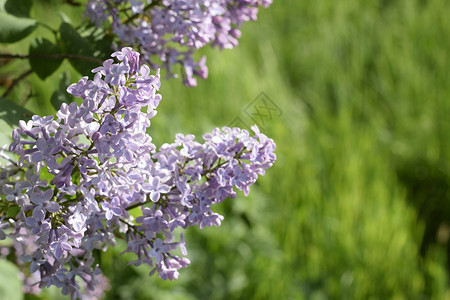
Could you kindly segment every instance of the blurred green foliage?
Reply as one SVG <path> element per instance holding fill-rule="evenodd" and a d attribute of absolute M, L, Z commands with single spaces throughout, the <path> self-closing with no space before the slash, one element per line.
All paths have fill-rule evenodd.
<path fill-rule="evenodd" d="M 162 81 L 163 100 L 149 130 L 157 145 L 172 140 L 177 132 L 200 134 L 217 126 L 229 125 L 236 117 L 249 126 L 253 122 L 244 110 L 262 92 L 281 109 L 283 115 L 264 119 L 264 132 L 276 141 L 278 160 L 246 198 L 240 193 L 236 199 L 230 199 L 217 208 L 225 217 L 221 227 L 190 230 L 186 239 L 191 265 L 181 272 L 179 281 L 165 283 L 155 277 L 148 277 L 149 269 L 127 265 L 127 257 L 118 255 L 125 247 L 119 243 L 113 252 L 102 253 L 101 265 L 112 282 L 107 299 L 421 299 L 450 299 L 449 281 L 450 193 L 450 39 L 450 2 L 435 0 L 322 1 L 275 0 L 272 6 L 260 11 L 258 22 L 245 24 L 239 47 L 230 51 L 206 50 L 210 75 L 195 88 L 185 88 L 179 80 Z M 38 86 L 26 107 L 41 115 L 53 113 L 46 86 L 59 84 L 60 78 L 55 74 L 41 82 L 34 74 L 28 79 Z M 66 61 L 61 67 L 76 81 L 75 72 Z"/>
<path fill-rule="evenodd" d="M 247 199 L 241 197 L 224 204 L 225 219 L 222 227 L 194 232 L 188 239 L 193 265 L 187 270 L 189 283 L 180 283 L 181 287 L 197 299 L 449 299 L 448 276 L 449 199 L 450 80 L 450 21 L 444 12 L 449 10 L 450 4 L 442 1 L 274 1 L 269 9 L 261 11 L 258 22 L 245 25 L 241 45 L 232 51 L 209 51 L 210 78 L 195 89 L 185 89 L 172 80 L 163 86 L 163 102 L 160 108 L 161 115 L 153 122 L 155 136 L 169 136 L 179 131 L 199 133 L 216 125 L 225 125 L 237 116 L 250 123 L 243 110 L 262 90 L 284 112 L 266 123 L 265 132 L 277 142 L 278 161 Z M 161 127 L 166 128 L 167 134 L 161 133 Z"/>

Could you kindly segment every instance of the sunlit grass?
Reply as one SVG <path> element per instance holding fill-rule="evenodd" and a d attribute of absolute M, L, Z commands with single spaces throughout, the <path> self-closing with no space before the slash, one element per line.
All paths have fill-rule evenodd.
<path fill-rule="evenodd" d="M 278 161 L 246 199 L 241 196 L 231 204 L 225 204 L 225 220 L 221 229 L 214 228 L 196 232 L 190 241 L 191 247 L 198 248 L 193 255 L 193 264 L 187 276 L 194 278 L 186 290 L 203 299 L 269 299 L 334 298 L 365 299 L 369 297 L 406 299 L 428 297 L 437 299 L 448 295 L 444 248 L 436 244 L 421 257 L 419 253 L 426 223 L 412 202 L 409 187 L 398 178 L 399 166 L 405 166 L 410 173 L 417 173 L 415 160 L 420 158 L 432 165 L 438 164 L 448 181 L 448 144 L 450 124 L 446 119 L 450 106 L 448 102 L 449 88 L 448 36 L 450 27 L 444 13 L 449 5 L 438 1 L 381 1 L 371 4 L 361 1 L 327 2 L 277 1 L 269 9 L 262 11 L 258 23 L 246 24 L 240 46 L 232 51 L 208 51 L 210 78 L 194 89 L 183 88 L 175 80 L 163 84 L 164 103 L 160 107 L 161 115 L 153 122 L 155 135 L 162 133 L 167 138 L 179 131 L 200 133 L 213 127 L 226 125 L 237 116 L 247 117 L 243 110 L 262 90 L 284 113 L 269 121 L 264 131 L 277 142 Z M 242 284 L 236 289 L 231 281 L 234 273 L 242 273 Z M 245 213 L 252 225 L 246 228 L 239 215 Z M 241 247 L 247 248 L 250 254 L 238 254 Z M 439 205 L 448 203 L 448 195 Z M 211 255 L 204 258 L 203 250 Z M 427 176 L 418 172 L 418 178 Z"/>

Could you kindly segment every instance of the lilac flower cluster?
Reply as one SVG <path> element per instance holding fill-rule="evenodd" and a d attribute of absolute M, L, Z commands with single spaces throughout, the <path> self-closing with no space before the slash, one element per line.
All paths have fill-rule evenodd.
<path fill-rule="evenodd" d="M 189 259 L 172 254 L 178 248 L 183 255 L 187 255 L 184 236 L 180 231 L 190 226 L 219 226 L 224 217 L 212 211 L 211 206 L 235 195 L 234 186 L 248 196 L 250 186 L 275 162 L 275 143 L 255 128 L 253 137 L 245 130 L 225 127 L 204 135 L 204 143 L 196 142 L 194 136 L 178 134 L 174 143 L 161 145 L 158 151 L 146 131 L 161 99 L 159 71 L 151 76 L 149 67 L 139 65 L 139 54 L 126 47 L 112 54 L 118 60 L 109 59 L 100 67 L 93 70 L 95 74 L 93 81 L 85 77 L 67 88 L 69 93 L 82 99 L 82 103 L 63 104 L 55 117 L 33 116 L 29 122 L 21 121 L 13 134 L 13 142 L 8 149 L 19 157 L 17 163 L 5 156 L 10 163 L 0 169 L 0 181 L 2 188 L 1 202 L 0 238 L 10 237 L 19 251 L 22 264 L 28 267 L 28 286 L 46 287 L 54 285 L 62 289 L 63 294 L 71 294 L 73 298 L 88 298 L 89 294 L 99 294 L 98 288 L 106 285 L 93 255 L 94 249 L 105 250 L 115 243 L 118 237 L 127 240 L 125 252 L 136 253 L 135 265 L 146 264 L 163 279 L 178 279 L 179 269 L 189 265 Z M 19 212 L 11 213 L 11 208 L 17 208 Z"/>
<path fill-rule="evenodd" d="M 245 21 L 253 21 L 257 19 L 258 8 L 261 6 L 268 7 L 273 0 L 148 0 L 89 0 L 86 9 L 86 14 L 98 27 L 103 23 L 111 24 L 112 30 L 118 37 L 123 45 L 128 45 L 138 48 L 143 55 L 144 60 L 154 68 L 159 67 L 166 67 L 169 76 L 176 76 L 173 66 L 177 64 L 181 65 L 184 84 L 188 86 L 196 86 L 197 82 L 195 77 L 206 78 L 208 74 L 205 56 L 198 60 L 193 59 L 195 51 L 209 44 L 224 49 L 230 49 L 236 46 L 241 35 L 240 28 Z"/>

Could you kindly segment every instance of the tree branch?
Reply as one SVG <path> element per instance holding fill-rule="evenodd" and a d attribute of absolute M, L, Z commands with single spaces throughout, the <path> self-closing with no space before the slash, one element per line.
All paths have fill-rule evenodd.
<path fill-rule="evenodd" d="M 22 80 L 26 78 L 28 76 L 33 73 L 33 69 L 32 71 L 31 69 L 27 71 L 19 76 L 18 78 L 14 79 L 12 83 L 5 92 L 2 97 L 6 98 L 11 92 L 16 85 Z"/>

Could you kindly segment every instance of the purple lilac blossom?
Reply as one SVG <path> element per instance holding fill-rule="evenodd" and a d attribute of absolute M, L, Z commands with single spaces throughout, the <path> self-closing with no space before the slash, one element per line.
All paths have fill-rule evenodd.
<path fill-rule="evenodd" d="M 208 69 L 206 65 L 206 57 L 202 56 L 199 60 L 195 59 L 194 55 L 197 50 L 209 44 L 216 46 L 221 49 L 231 49 L 238 45 L 238 40 L 241 35 L 240 28 L 245 21 L 256 21 L 259 6 L 268 7 L 273 0 L 170 0 L 90 0 L 87 5 L 85 14 L 99 27 L 103 24 L 112 27 L 112 31 L 118 36 L 121 45 L 132 46 L 139 49 L 143 55 L 144 61 L 150 64 L 152 68 L 163 67 L 167 70 L 169 77 L 178 77 L 173 67 L 177 64 L 181 66 L 184 85 L 197 86 L 197 77 L 205 79 L 208 75 Z"/>
<path fill-rule="evenodd" d="M 147 130 L 161 100 L 159 72 L 151 76 L 149 67 L 139 64 L 140 54 L 127 47 L 111 55 L 117 60 L 107 60 L 101 67 L 94 69 L 94 80 L 83 79 L 67 88 L 68 92 L 82 99 L 82 104 L 63 104 L 55 116 L 33 116 L 29 122 L 22 121 L 13 133 L 13 142 L 8 149 L 19 157 L 17 163 L 6 156 L 6 164 L 0 166 L 0 182 L 2 186 L 1 203 L 20 208 L 16 216 L 6 218 L 3 210 L 0 222 L 0 239 L 10 237 L 19 259 L 17 265 L 28 269 L 23 272 L 26 291 L 39 292 L 35 289 L 54 285 L 73 298 L 89 299 L 108 286 L 93 256 L 94 249 L 103 250 L 115 245 L 118 236 L 128 241 L 125 251 L 136 254 L 134 265 L 147 264 L 164 280 L 178 279 L 180 269 L 191 263 L 186 257 L 178 257 L 172 252 L 179 248 L 183 256 L 187 255 L 184 234 L 177 240 L 178 230 L 194 226 L 219 226 L 225 218 L 212 211 L 212 205 L 237 196 L 234 187 L 248 195 L 250 186 L 275 162 L 275 143 L 260 132 L 256 126 L 252 127 L 253 136 L 246 130 L 224 127 L 205 134 L 203 143 L 198 142 L 193 135 L 177 134 L 174 143 L 165 143 L 157 150 Z"/>

